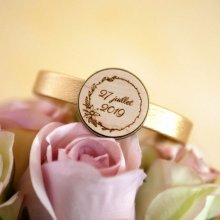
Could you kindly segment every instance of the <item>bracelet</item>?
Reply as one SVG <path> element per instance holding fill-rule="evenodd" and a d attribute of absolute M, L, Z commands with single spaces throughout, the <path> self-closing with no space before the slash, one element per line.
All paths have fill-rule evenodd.
<path fill-rule="evenodd" d="M 158 105 L 157 105 L 150 103 L 148 114 L 145 121 L 143 125 L 144 127 L 155 131 L 177 141 L 182 143 L 186 143 L 190 134 L 192 128 L 192 124 L 190 120 L 183 116 L 165 108 Z"/>
<path fill-rule="evenodd" d="M 77 105 L 79 92 L 81 88 L 84 83 L 84 80 L 70 75 L 57 73 L 58 72 L 44 71 L 40 71 L 35 82 L 34 89 L 33 87 L 33 92 L 38 95 L 56 99 L 75 104 Z"/>
<path fill-rule="evenodd" d="M 76 105 L 78 102 L 78 96 L 81 89 L 84 83 L 84 80 L 70 75 L 55 72 L 47 71 L 40 71 L 36 80 L 33 91 L 36 95 L 44 96 L 55 99 L 74 104 Z M 147 117 L 143 125 L 144 128 L 150 129 L 166 136 L 177 141 L 182 143 L 186 143 L 189 136 L 192 128 L 192 124 L 190 120 L 183 116 L 179 114 L 158 105 L 150 103 Z"/>

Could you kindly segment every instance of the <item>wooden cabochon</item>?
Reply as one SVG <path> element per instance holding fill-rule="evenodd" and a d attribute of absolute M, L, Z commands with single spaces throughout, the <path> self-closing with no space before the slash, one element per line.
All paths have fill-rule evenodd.
<path fill-rule="evenodd" d="M 149 101 L 147 90 L 140 80 L 133 74 L 125 70 L 113 68 L 105 69 L 97 72 L 88 78 L 84 84 L 80 92 L 78 104 L 79 108 L 79 112 L 83 122 L 95 133 L 102 136 L 118 138 L 122 138 L 131 134 L 138 130 L 144 122 L 148 111 Z"/>

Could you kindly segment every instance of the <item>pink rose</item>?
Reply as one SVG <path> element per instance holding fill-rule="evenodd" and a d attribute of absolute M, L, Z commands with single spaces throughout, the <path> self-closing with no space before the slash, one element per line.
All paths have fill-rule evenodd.
<path fill-rule="evenodd" d="M 210 167 L 210 165 L 205 161 L 205 157 L 197 147 L 190 145 L 186 145 L 176 142 L 175 141 L 157 133 L 146 129 L 141 129 L 138 134 L 139 134 L 141 148 L 143 157 L 142 158 L 142 166 L 145 170 L 149 169 L 149 168 L 156 159 L 164 159 L 173 161 L 179 164 L 185 165 L 196 172 L 204 182 L 213 182 L 218 178 L 220 173 L 216 170 Z"/>
<path fill-rule="evenodd" d="M 160 141 L 162 142 L 157 142 L 155 145 L 155 147 L 159 154 L 160 158 L 165 159 L 172 160 L 178 156 L 176 155 L 179 155 L 184 151 L 185 147 L 184 145 L 170 140 L 168 139 L 169 140 Z"/>
<path fill-rule="evenodd" d="M 96 137 L 92 134 L 80 123 L 73 123 L 65 125 L 58 123 L 51 123 L 44 127 L 38 134 L 33 143 L 30 156 L 30 164 L 29 168 L 32 186 L 25 176 L 21 183 L 21 188 L 27 193 L 26 202 L 30 217 L 33 220 L 49 219 L 70 220 L 74 219 L 79 220 L 87 220 L 134 219 L 134 203 L 137 190 L 142 183 L 145 176 L 144 172 L 139 169 L 141 158 L 141 153 L 137 136 L 132 136 L 119 141 L 111 138 Z M 33 186 L 33 191 L 29 188 Z"/>
<path fill-rule="evenodd" d="M 188 166 L 180 164 L 170 160 L 156 159 L 148 170 L 147 180 L 141 186 L 136 198 L 136 220 L 149 220 L 153 219 L 158 220 L 176 219 L 180 220 L 201 220 L 214 219 L 218 216 L 220 216 L 220 185 L 216 184 L 204 183 L 199 174 Z"/>
<path fill-rule="evenodd" d="M 220 173 L 216 170 L 210 167 L 208 163 L 206 161 L 204 156 L 200 150 L 196 146 L 190 145 L 185 146 L 181 144 L 175 144 L 172 142 L 165 142 L 161 143 L 157 143 L 155 146 L 157 150 L 158 150 L 160 154 L 160 158 L 165 159 L 170 159 L 176 162 L 176 163 L 184 165 L 190 168 L 196 172 L 204 182 L 212 182 L 216 180 Z"/>
<path fill-rule="evenodd" d="M 220 172 L 210 166 L 206 161 L 204 156 L 200 150 L 195 146 L 191 145 L 188 145 L 186 148 L 182 149 L 174 159 L 174 161 L 178 163 L 189 167 L 195 171 L 201 178 L 204 182 L 212 182 L 216 180 L 219 177 L 220 173 Z"/>
<path fill-rule="evenodd" d="M 62 107 L 55 104 L 51 102 L 39 99 L 33 99 L 35 100 L 17 101 L 13 101 L 0 105 L 0 126 L 4 129 L 11 131 L 15 134 L 15 141 L 13 149 L 14 156 L 15 162 L 15 167 L 14 186 L 16 186 L 17 181 L 27 168 L 28 164 L 30 148 L 34 138 L 37 133 L 42 127 L 51 122 L 56 121 L 65 123 L 71 121 L 71 116 L 70 111 L 66 106 Z"/>
<path fill-rule="evenodd" d="M 39 130 L 48 123 L 56 121 L 65 123 L 70 121 L 70 114 L 69 109 L 65 107 L 61 107 L 56 105 L 51 102 L 40 99 L 34 99 L 36 100 L 16 101 L 12 101 L 2 105 L 0 105 L 0 124 L 3 129 L 7 129 L 22 128 L 32 130 Z"/>

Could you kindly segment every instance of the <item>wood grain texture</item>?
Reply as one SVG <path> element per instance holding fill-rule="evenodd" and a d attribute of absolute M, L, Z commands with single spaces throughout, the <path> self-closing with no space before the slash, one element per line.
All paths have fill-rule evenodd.
<path fill-rule="evenodd" d="M 132 134 L 140 128 L 144 122 L 147 115 L 149 104 L 149 100 L 147 90 L 139 79 L 134 75 L 125 70 L 114 68 L 106 69 L 97 72 L 87 79 L 81 90 L 78 103 L 80 115 L 84 123 L 94 132 L 100 135 L 108 137 L 121 138 Z"/>

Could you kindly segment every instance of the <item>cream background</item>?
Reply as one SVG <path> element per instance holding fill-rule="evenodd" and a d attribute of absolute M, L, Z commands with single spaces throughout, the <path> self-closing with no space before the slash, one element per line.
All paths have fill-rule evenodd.
<path fill-rule="evenodd" d="M 31 97 L 31 89 L 38 69 L 47 69 L 77 75 L 81 77 L 86 77 L 100 69 L 108 67 L 117 67 L 124 68 L 136 74 L 145 82 L 152 102 L 159 104 L 183 114 L 193 120 L 194 126 L 190 141 L 198 145 L 202 148 L 213 165 L 220 167 L 219 153 L 220 149 L 218 137 L 220 128 L 220 34 L 220 0 L 193 0 L 177 1 L 141 0 L 137 1 L 125 0 L 104 1 L 98 0 L 76 1 L 28 0 L 0 0 L 0 95 L 1 101 L 17 97 Z"/>

